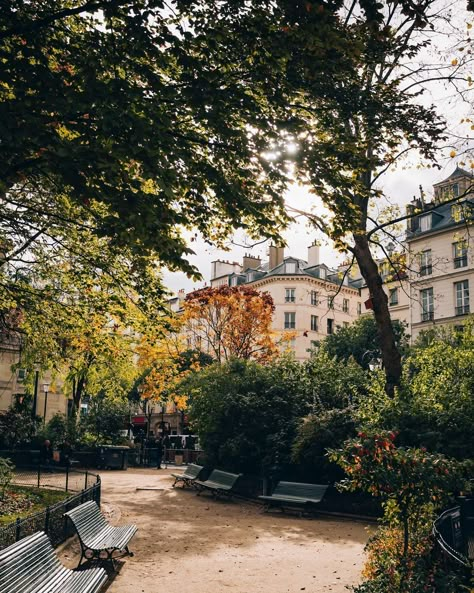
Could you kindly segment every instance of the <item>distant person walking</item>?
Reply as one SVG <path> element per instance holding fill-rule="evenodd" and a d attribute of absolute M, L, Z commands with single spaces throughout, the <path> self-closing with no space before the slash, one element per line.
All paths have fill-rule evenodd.
<path fill-rule="evenodd" d="M 41 464 L 49 467 L 53 458 L 53 452 L 52 448 L 51 443 L 48 439 L 46 439 L 41 447 L 40 452 L 40 460 Z"/>

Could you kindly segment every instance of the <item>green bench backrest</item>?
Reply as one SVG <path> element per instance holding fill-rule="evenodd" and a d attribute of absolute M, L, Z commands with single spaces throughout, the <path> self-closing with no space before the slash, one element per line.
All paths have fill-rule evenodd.
<path fill-rule="evenodd" d="M 64 514 L 69 517 L 73 523 L 81 540 L 84 541 L 88 540 L 96 536 L 105 528 L 109 526 L 96 503 L 92 500 L 81 505 Z"/>
<path fill-rule="evenodd" d="M 40 590 L 42 585 L 46 585 L 50 582 L 52 574 L 63 568 L 56 555 L 49 539 L 44 532 L 38 532 L 25 538 L 6 548 L 0 552 L 0 593 L 26 593 Z"/>
<path fill-rule="evenodd" d="M 280 481 L 277 485 L 273 493 L 274 495 L 299 497 L 304 498 L 311 498 L 315 499 L 322 498 L 324 495 L 328 486 L 315 484 L 288 482 Z"/>
<path fill-rule="evenodd" d="M 240 476 L 240 474 L 235 474 L 218 470 L 217 469 L 212 471 L 212 472 L 208 479 L 210 481 L 230 487 L 234 485 L 237 480 Z"/>
<path fill-rule="evenodd" d="M 202 466 L 195 464 L 189 464 L 187 468 L 183 474 L 183 478 L 184 477 L 188 479 L 196 479 L 204 468 Z"/>

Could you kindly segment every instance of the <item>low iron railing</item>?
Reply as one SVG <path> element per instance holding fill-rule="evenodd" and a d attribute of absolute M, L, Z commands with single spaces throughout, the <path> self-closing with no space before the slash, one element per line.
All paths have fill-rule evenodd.
<path fill-rule="evenodd" d="M 18 518 L 12 522 L 0 528 L 0 550 L 37 531 L 45 531 L 55 547 L 74 533 L 73 527 L 63 514 L 85 502 L 93 500 L 100 505 L 101 491 L 100 476 L 86 472 L 74 470 L 67 468 L 52 468 L 41 466 L 33 468 L 21 468 L 15 472 L 13 483 L 15 485 L 57 489 L 75 493 L 74 495 L 43 510 L 23 518 Z"/>
<path fill-rule="evenodd" d="M 433 525 L 433 534 L 440 549 L 447 560 L 467 569 L 471 569 L 474 558 L 474 499 L 463 500 L 460 505 L 444 511 L 435 521 Z"/>

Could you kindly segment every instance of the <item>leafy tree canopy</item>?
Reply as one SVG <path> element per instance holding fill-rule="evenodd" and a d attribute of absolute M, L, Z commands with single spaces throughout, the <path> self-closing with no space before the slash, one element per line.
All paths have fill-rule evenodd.
<path fill-rule="evenodd" d="M 470 458 L 474 443 L 472 427 L 474 404 L 474 351 L 472 322 L 466 324 L 464 332 L 444 332 L 431 341 L 430 345 L 413 349 L 405 361 L 402 386 L 393 400 L 387 398 L 375 379 L 371 385 L 371 396 L 362 400 L 358 414 L 362 425 L 372 430 L 381 427 L 399 432 L 399 442 L 409 446 L 425 447 L 431 451 L 443 453 L 459 459 Z"/>
<path fill-rule="evenodd" d="M 277 341 L 271 329 L 272 318 L 275 307 L 271 295 L 248 286 L 235 287 L 222 286 L 214 288 L 205 288 L 187 295 L 184 305 L 184 315 L 186 334 L 190 336 L 196 347 L 209 351 L 219 363 L 233 358 L 252 359 L 262 362 L 268 361 L 278 353 Z"/>
<path fill-rule="evenodd" d="M 325 338 L 322 344 L 324 349 L 330 356 L 334 356 L 340 360 L 348 361 L 350 357 L 353 357 L 357 363 L 365 369 L 368 369 L 370 363 L 377 359 L 381 359 L 382 355 L 379 336 L 377 332 L 377 327 L 375 319 L 372 315 L 365 315 L 360 317 L 353 323 L 347 327 L 341 327 L 335 333 L 330 335 Z M 408 337 L 405 332 L 405 327 L 398 321 L 394 321 L 392 324 L 396 340 L 397 347 L 402 354 L 406 353 L 408 349 Z"/>
<path fill-rule="evenodd" d="M 209 239 L 219 241 L 236 225 L 245 227 L 251 235 L 272 234 L 284 219 L 281 194 L 285 176 L 270 169 L 259 153 L 274 132 L 263 120 L 251 130 L 248 126 L 258 116 L 259 92 L 242 80 L 231 83 L 227 71 L 218 71 L 190 46 L 193 37 L 182 22 L 177 21 L 161 0 L 129 0 L 81 2 L 1 0 L 0 5 L 0 158 L 3 164 L 0 176 L 1 223 L 2 243 L 9 259 L 52 234 L 57 241 L 55 225 L 66 225 L 107 240 L 112 250 L 126 250 L 132 259 L 151 256 L 170 267 L 196 274 L 184 257 L 190 252 L 181 234 L 182 229 L 196 229 Z"/>
<path fill-rule="evenodd" d="M 294 437 L 298 418 L 306 407 L 295 378 L 300 373 L 300 364 L 285 359 L 278 362 L 263 366 L 252 361 L 234 360 L 221 365 L 215 364 L 203 370 L 187 385 L 190 393 L 190 406 L 189 413 L 193 430 L 197 433 L 210 465 L 259 475 L 263 469 L 268 469 L 277 459 L 284 463 L 290 461 L 291 444 Z"/>

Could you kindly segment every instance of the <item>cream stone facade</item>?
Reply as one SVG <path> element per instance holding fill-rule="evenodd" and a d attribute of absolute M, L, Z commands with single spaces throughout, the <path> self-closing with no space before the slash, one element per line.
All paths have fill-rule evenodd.
<path fill-rule="evenodd" d="M 20 397 L 24 392 L 23 380 L 26 376 L 24 371 L 20 373 L 16 371 L 12 370 L 12 365 L 18 364 L 20 351 L 18 341 L 15 336 L 7 336 L 3 334 L 0 343 L 0 411 L 6 410 L 14 403 L 16 395 Z"/>
<path fill-rule="evenodd" d="M 470 303 L 470 290 L 474 285 L 474 252 L 472 238 L 474 227 L 474 204 L 473 177 L 470 173 L 457 168 L 451 176 L 435 186 L 435 197 L 433 201 L 425 204 L 419 200 L 410 205 L 409 212 L 416 213 L 409 221 L 406 240 L 409 255 L 410 321 L 412 338 L 416 338 L 421 331 L 442 325 L 461 326 L 472 310 Z"/>
<path fill-rule="evenodd" d="M 25 395 L 24 385 L 28 370 L 23 368 L 17 368 L 21 360 L 21 352 L 19 338 L 13 334 L 9 336 L 2 335 L 0 342 L 0 413 L 6 410 Z M 68 401 L 57 382 L 52 382 L 49 372 L 44 373 L 39 372 L 37 393 L 36 414 L 44 419 L 46 399 L 46 423 L 50 420 L 55 413 L 67 414 L 68 406 Z M 48 391 L 47 400 L 44 388 L 44 384 L 48 384 Z M 32 369 L 28 371 L 34 374 L 36 370 Z"/>
<path fill-rule="evenodd" d="M 319 247 L 313 243 L 308 249 L 308 261 L 289 256 L 285 258 L 283 248 L 271 246 L 269 252 L 269 261 L 264 263 L 260 259 L 246 255 L 241 265 L 234 262 L 212 262 L 212 271 L 211 286 L 239 286 L 244 284 L 259 290 L 268 292 L 273 298 L 275 309 L 272 326 L 276 335 L 290 334 L 294 336 L 290 341 L 282 343 L 282 349 L 292 350 L 297 360 L 309 359 L 311 349 L 329 334 L 336 332 L 339 328 L 351 323 L 361 314 L 362 306 L 359 289 L 360 281 L 355 281 L 338 270 L 334 270 L 319 262 Z"/>

